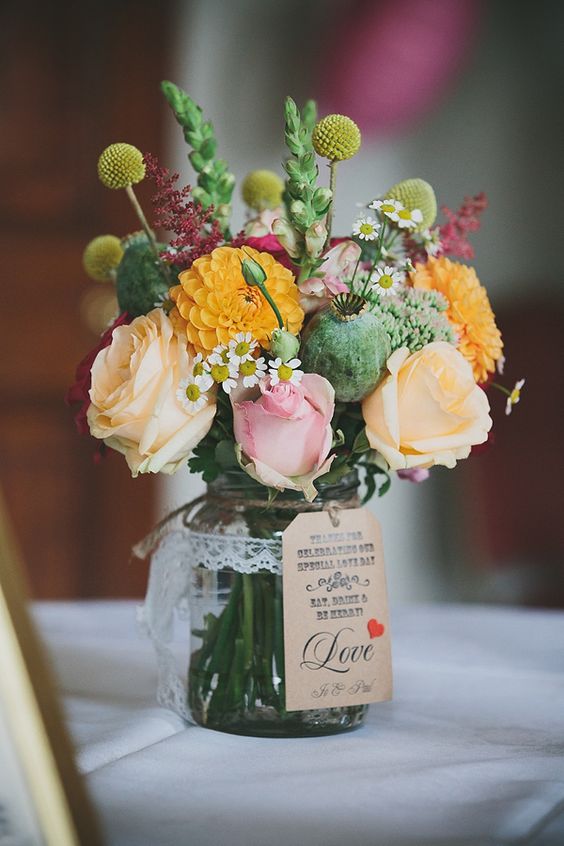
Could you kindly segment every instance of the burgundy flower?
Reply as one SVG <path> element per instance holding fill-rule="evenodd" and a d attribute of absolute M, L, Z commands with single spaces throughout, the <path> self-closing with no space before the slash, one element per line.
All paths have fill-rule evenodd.
<path fill-rule="evenodd" d="M 99 352 L 110 344 L 112 337 L 113 330 L 119 326 L 129 324 L 132 319 L 126 312 L 119 315 L 116 319 L 105 331 L 101 337 L 99 343 L 81 360 L 76 369 L 75 376 L 75 381 L 66 393 L 65 400 L 68 405 L 81 404 L 74 417 L 76 426 L 80 434 L 89 434 L 89 429 L 86 417 L 90 401 L 89 392 L 91 385 L 91 369 L 95 359 Z"/>

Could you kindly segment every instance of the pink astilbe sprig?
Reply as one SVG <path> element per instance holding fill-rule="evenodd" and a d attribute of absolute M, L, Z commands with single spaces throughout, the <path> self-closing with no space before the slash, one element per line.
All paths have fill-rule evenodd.
<path fill-rule="evenodd" d="M 176 188 L 179 174 L 170 172 L 159 164 L 157 158 L 148 152 L 144 156 L 147 176 L 155 183 L 157 190 L 152 200 L 155 211 L 154 226 L 172 232 L 175 236 L 170 240 L 169 247 L 160 254 L 162 260 L 181 269 L 189 268 L 196 259 L 203 255 L 208 254 L 225 240 L 218 221 L 213 218 L 213 205 L 206 209 L 191 199 L 191 186 Z"/>
<path fill-rule="evenodd" d="M 467 233 L 479 231 L 481 223 L 479 216 L 487 207 L 488 203 L 486 193 L 482 192 L 473 197 L 465 197 L 464 201 L 459 210 L 454 212 L 445 206 L 440 207 L 447 221 L 439 227 L 442 253 L 466 259 L 472 259 L 474 255 L 474 250 L 467 237 Z"/>

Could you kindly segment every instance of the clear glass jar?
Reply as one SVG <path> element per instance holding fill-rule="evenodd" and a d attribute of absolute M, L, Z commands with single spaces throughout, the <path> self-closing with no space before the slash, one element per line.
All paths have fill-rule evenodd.
<path fill-rule="evenodd" d="M 208 728 L 237 734 L 280 737 L 324 735 L 343 732 L 361 725 L 368 706 L 364 705 L 301 711 L 285 711 L 282 575 L 264 569 L 257 572 L 239 572 L 230 566 L 211 569 L 200 564 L 193 567 L 190 596 L 191 610 L 191 653 L 188 682 L 188 700 L 190 713 L 195 722 Z M 281 569 L 281 535 L 299 511 L 319 511 L 331 500 L 347 507 L 358 507 L 358 474 L 353 471 L 334 485 L 320 486 L 315 502 L 307 503 L 297 492 L 283 491 L 269 504 L 266 490 L 241 471 L 228 471 L 209 486 L 207 495 L 191 516 L 188 525 L 195 539 L 216 537 L 265 540 L 268 554 L 277 557 L 278 573 Z M 249 544 L 240 544 L 244 556 Z"/>

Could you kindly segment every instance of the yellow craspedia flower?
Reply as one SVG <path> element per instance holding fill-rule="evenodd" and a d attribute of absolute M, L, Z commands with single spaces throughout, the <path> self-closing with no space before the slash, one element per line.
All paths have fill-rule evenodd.
<path fill-rule="evenodd" d="M 466 265 L 442 257 L 437 259 L 431 258 L 424 264 L 417 264 L 415 269 L 410 275 L 410 281 L 413 287 L 426 290 L 436 290 L 443 294 L 448 302 L 447 316 L 459 338 L 458 348 L 472 366 L 474 376 L 478 384 L 486 382 L 489 374 L 494 372 L 496 363 L 502 354 L 503 343 L 485 288 L 480 283 L 474 269 Z"/>
<path fill-rule="evenodd" d="M 391 198 L 399 200 L 405 208 L 411 211 L 418 209 L 422 212 L 423 220 L 413 229 L 420 231 L 430 228 L 435 221 L 437 214 L 437 203 L 434 190 L 430 184 L 424 180 L 419 178 L 411 178 L 402 181 L 391 187 L 385 194 L 385 198 Z"/>
<path fill-rule="evenodd" d="M 320 155 L 332 161 L 340 161 L 351 158 L 358 152 L 361 142 L 361 133 L 356 123 L 348 117 L 340 114 L 333 114 L 325 117 L 317 123 L 313 131 L 312 140 L 315 151 Z"/>
<path fill-rule="evenodd" d="M 277 306 L 285 325 L 292 334 L 298 334 L 305 315 L 299 304 L 299 292 L 292 273 L 266 252 L 259 252 L 248 247 L 244 249 L 225 246 L 216 248 L 212 253 L 196 260 L 190 268 L 179 275 L 180 284 L 170 289 L 170 298 L 176 305 L 169 315 L 176 329 L 186 334 L 192 352 L 207 354 L 218 344 L 226 344 L 240 332 L 251 332 L 254 339 L 264 346 L 278 324 L 275 314 L 257 286 L 248 286 L 242 274 L 241 260 L 253 258 L 260 264 L 266 275 L 264 284 Z"/>
<path fill-rule="evenodd" d="M 143 155 L 139 149 L 132 145 L 125 143 L 114 143 L 103 150 L 98 161 L 98 175 L 101 181 L 106 187 L 114 189 L 122 189 L 142 181 L 145 176 L 145 165 L 143 159 Z"/>
<path fill-rule="evenodd" d="M 243 199 L 247 206 L 260 212 L 266 209 L 273 209 L 281 204 L 284 185 L 283 181 L 275 172 L 268 170 L 255 170 L 248 173 L 242 184 L 241 191 Z"/>
<path fill-rule="evenodd" d="M 89 277 L 96 281 L 104 282 L 112 279 L 112 274 L 116 269 L 120 263 L 124 253 L 120 239 L 112 235 L 102 235 L 91 240 L 85 249 L 83 255 L 83 265 L 85 270 Z"/>

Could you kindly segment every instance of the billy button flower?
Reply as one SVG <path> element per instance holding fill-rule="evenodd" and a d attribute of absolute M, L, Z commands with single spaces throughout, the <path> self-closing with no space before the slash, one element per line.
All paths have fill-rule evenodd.
<path fill-rule="evenodd" d="M 133 185 L 139 183 L 144 179 L 146 170 L 143 155 L 140 150 L 131 144 L 119 142 L 110 145 L 103 150 L 99 157 L 97 169 L 100 181 L 107 187 L 114 190 L 124 189 L 146 234 L 155 255 L 159 258 L 159 252 L 154 234 L 148 223 L 144 213 L 133 189 Z"/>
<path fill-rule="evenodd" d="M 86 247 L 83 254 L 83 265 L 86 272 L 91 279 L 101 282 L 114 280 L 117 268 L 123 256 L 124 252 L 120 239 L 113 235 L 101 235 L 91 240 Z"/>
<path fill-rule="evenodd" d="M 277 358 L 269 363 L 269 374 L 272 386 L 286 382 L 296 385 L 300 383 L 304 374 L 299 368 L 301 361 L 295 358 L 283 363 L 282 358 Z"/>
<path fill-rule="evenodd" d="M 271 210 L 276 208 L 281 204 L 284 187 L 283 181 L 275 172 L 268 170 L 255 170 L 248 173 L 243 182 L 241 188 L 242 197 L 247 206 L 252 209 L 261 212 L 267 209 Z"/>
<path fill-rule="evenodd" d="M 325 223 L 327 231 L 325 249 L 329 246 L 330 242 L 336 186 L 336 166 L 338 162 L 351 158 L 358 152 L 361 144 L 361 133 L 356 123 L 350 118 L 344 115 L 332 114 L 323 118 L 315 125 L 312 135 L 312 144 L 316 153 L 329 161 L 330 177 L 330 182 L 329 186 L 332 199 L 328 209 Z"/>

